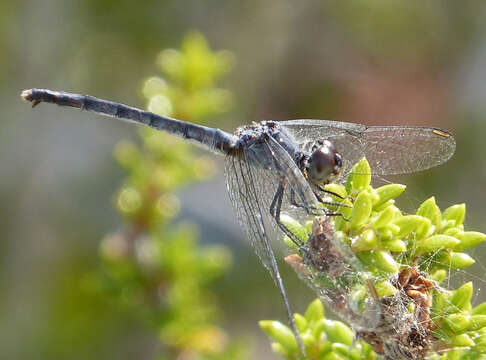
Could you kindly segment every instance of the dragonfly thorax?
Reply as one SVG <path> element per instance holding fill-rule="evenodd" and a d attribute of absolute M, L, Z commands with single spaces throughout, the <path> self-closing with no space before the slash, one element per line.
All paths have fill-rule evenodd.
<path fill-rule="evenodd" d="M 330 141 L 325 140 L 323 141 L 319 141 L 313 146 L 309 157 L 306 164 L 306 172 L 309 179 L 312 183 L 320 185 L 327 184 L 337 177 L 342 168 L 342 160 L 341 156 Z"/>

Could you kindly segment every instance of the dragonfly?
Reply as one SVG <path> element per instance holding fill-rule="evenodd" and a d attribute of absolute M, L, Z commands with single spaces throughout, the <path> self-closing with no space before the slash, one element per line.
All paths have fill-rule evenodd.
<path fill-rule="evenodd" d="M 359 124 L 324 120 L 314 120 L 264 121 L 240 127 L 234 134 L 156 114 L 122 104 L 84 95 L 41 89 L 29 89 L 22 92 L 21 97 L 35 106 L 42 102 L 76 108 L 148 126 L 174 135 L 194 143 L 212 152 L 226 156 L 225 175 L 229 196 L 239 222 L 245 230 L 255 252 L 273 279 L 282 297 L 290 324 L 301 352 L 306 354 L 294 320 L 282 278 L 277 263 L 274 247 L 281 243 L 282 233 L 290 238 L 299 249 L 304 249 L 303 242 L 282 222 L 282 214 L 289 213 L 298 218 L 306 216 L 340 216 L 341 214 L 329 210 L 323 205 L 337 205 L 329 200 L 329 192 L 323 187 L 330 182 L 342 182 L 354 164 L 364 157 L 369 161 L 373 175 L 381 176 L 410 173 L 425 170 L 443 163 L 451 157 L 455 150 L 455 139 L 448 131 L 433 127 L 401 126 L 368 126 Z"/>

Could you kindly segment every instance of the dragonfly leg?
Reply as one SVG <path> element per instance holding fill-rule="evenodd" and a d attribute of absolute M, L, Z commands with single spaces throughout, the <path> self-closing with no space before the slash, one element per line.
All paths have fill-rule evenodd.
<path fill-rule="evenodd" d="M 347 197 L 344 197 L 332 191 L 328 190 L 321 186 L 317 184 L 316 185 L 317 189 L 322 192 L 336 197 L 344 200 Z"/>
<path fill-rule="evenodd" d="M 280 218 L 281 212 L 281 208 L 284 192 L 284 182 L 282 181 L 279 185 L 270 206 L 270 214 L 275 220 L 280 229 L 284 232 L 299 249 L 303 247 L 303 242 L 291 231 L 282 223 Z"/>
<path fill-rule="evenodd" d="M 293 206 L 299 207 L 305 209 L 309 215 L 313 215 L 320 216 L 318 215 L 333 216 L 341 216 L 344 220 L 349 221 L 349 219 L 344 216 L 341 212 L 337 212 L 327 211 L 323 208 L 319 207 L 307 206 L 308 205 L 299 204 L 295 198 L 295 192 L 291 189 L 290 201 Z M 323 201 L 318 194 L 315 194 L 318 201 L 325 205 L 332 205 L 346 207 L 350 207 L 349 205 L 345 204 L 338 203 L 328 202 Z"/>
<path fill-rule="evenodd" d="M 319 202 L 325 205 L 334 206 L 344 207 L 348 207 L 350 208 L 352 206 L 342 203 L 336 202 L 332 202 L 324 201 L 320 195 L 315 192 L 314 193 L 314 194 Z"/>
<path fill-rule="evenodd" d="M 310 215 L 314 215 L 318 216 L 319 215 L 323 215 L 324 211 L 324 209 L 320 207 L 312 206 L 301 204 L 298 203 L 295 197 L 295 193 L 293 189 L 292 189 L 290 193 L 290 202 L 293 206 L 305 209 L 309 216 Z"/>
<path fill-rule="evenodd" d="M 290 305 L 283 282 L 277 264 L 273 250 L 270 246 L 267 239 L 265 243 L 268 252 L 271 256 L 271 264 L 272 268 L 271 273 L 282 297 L 292 331 L 295 337 L 303 359 L 307 359 L 306 351 L 304 346 L 298 329 L 295 322 Z"/>

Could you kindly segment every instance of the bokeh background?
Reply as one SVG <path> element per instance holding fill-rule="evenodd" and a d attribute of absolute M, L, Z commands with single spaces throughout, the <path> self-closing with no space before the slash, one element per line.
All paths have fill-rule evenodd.
<path fill-rule="evenodd" d="M 189 32 L 199 30 L 214 51 L 228 50 L 231 67 L 217 85 L 231 93 L 231 107 L 203 122 L 230 131 L 243 124 L 266 119 L 321 118 L 368 124 L 434 125 L 451 130 L 457 138 L 457 153 L 446 165 L 420 174 L 392 179 L 409 185 L 400 205 L 411 210 L 432 194 L 442 209 L 454 203 L 467 203 L 467 226 L 485 232 L 486 170 L 485 144 L 486 126 L 486 4 L 479 1 L 282 1 L 150 0 L 139 2 L 120 0 L 64 0 L 24 1 L 0 0 L 0 359 L 111 359 L 198 358 L 196 353 L 167 351 L 160 328 L 133 311 L 113 300 L 110 291 L 93 289 L 92 281 L 105 275 L 102 239 L 134 224 L 117 209 L 119 189 L 127 180 L 127 173 L 114 158 L 114 149 L 123 139 L 141 143 L 135 126 L 70 110 L 44 105 L 33 111 L 17 96 L 23 88 L 42 87 L 85 93 L 146 108 L 143 83 L 152 76 L 164 76 L 157 61 L 162 49 L 179 48 Z M 174 189 L 179 209 L 163 226 L 191 222 L 197 229 L 200 246 L 218 244 L 230 249 L 233 261 L 210 285 L 204 284 L 219 310 L 218 321 L 229 342 L 235 340 L 246 358 L 275 358 L 256 321 L 266 318 L 286 320 L 283 305 L 270 277 L 258 263 L 233 217 L 222 175 L 222 159 L 214 157 L 214 176 Z M 282 268 L 295 311 L 301 311 L 314 296 L 286 266 Z M 481 257 L 486 260 L 483 246 L 474 255 L 479 261 L 467 273 L 475 279 L 477 303 L 486 297 L 480 290 L 485 280 Z M 199 157 L 201 153 L 189 151 L 186 155 Z M 167 143 L 178 150 L 179 143 Z"/>

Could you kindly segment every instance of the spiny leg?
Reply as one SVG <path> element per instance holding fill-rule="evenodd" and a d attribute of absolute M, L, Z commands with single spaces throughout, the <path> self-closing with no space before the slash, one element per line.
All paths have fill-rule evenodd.
<path fill-rule="evenodd" d="M 323 204 L 324 205 L 333 206 L 344 207 L 348 207 L 350 208 L 351 206 L 347 204 L 336 202 L 334 202 L 324 201 L 320 195 L 315 192 L 314 193 L 314 194 L 319 202 Z"/>
<path fill-rule="evenodd" d="M 315 185 L 318 190 L 322 192 L 338 198 L 343 200 L 348 199 L 353 199 L 353 197 L 349 196 L 344 197 L 332 191 L 326 189 L 320 185 L 317 184 Z"/>
<path fill-rule="evenodd" d="M 347 197 L 344 197 L 332 191 L 326 189 L 320 185 L 316 185 L 317 189 L 322 192 L 336 197 L 344 200 Z"/>
<path fill-rule="evenodd" d="M 279 185 L 270 206 L 270 214 L 275 220 L 280 229 L 284 232 L 299 249 L 303 247 L 303 242 L 291 231 L 282 223 L 280 218 L 281 212 L 282 201 L 285 189 L 283 180 Z"/>
<path fill-rule="evenodd" d="M 338 212 L 327 211 L 323 208 L 320 207 L 310 206 L 303 204 L 299 204 L 296 199 L 294 190 L 292 188 L 290 196 L 290 201 L 292 205 L 301 208 L 305 209 L 309 215 L 313 215 L 320 216 L 318 215 L 333 216 L 340 216 L 344 218 L 342 219 L 348 220 L 342 213 Z M 319 195 L 314 193 L 318 201 L 325 205 L 333 205 L 343 207 L 350 207 L 349 205 L 345 204 L 330 202 L 326 202 L 321 199 Z"/>

